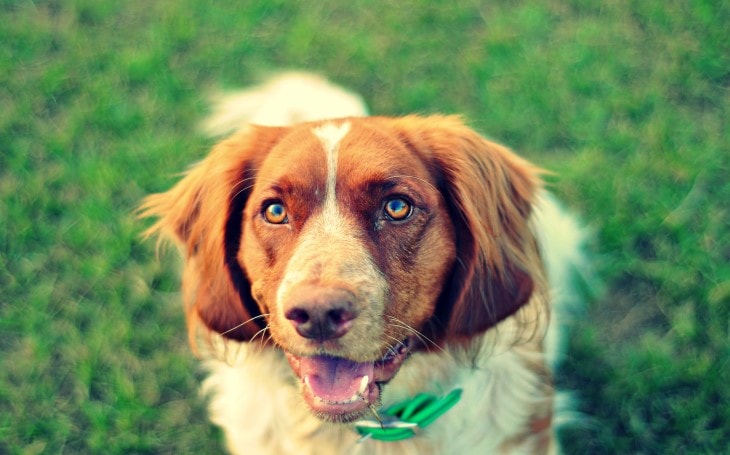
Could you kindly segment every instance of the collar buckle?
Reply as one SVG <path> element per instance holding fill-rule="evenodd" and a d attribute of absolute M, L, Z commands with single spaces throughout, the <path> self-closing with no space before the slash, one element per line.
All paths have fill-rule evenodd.
<path fill-rule="evenodd" d="M 413 437 L 448 411 L 461 399 L 462 389 L 455 389 L 443 397 L 422 393 L 411 399 L 393 405 L 378 413 L 373 409 L 374 419 L 363 419 L 354 423 L 355 430 L 361 435 L 360 442 L 370 439 L 385 441 L 397 441 Z"/>

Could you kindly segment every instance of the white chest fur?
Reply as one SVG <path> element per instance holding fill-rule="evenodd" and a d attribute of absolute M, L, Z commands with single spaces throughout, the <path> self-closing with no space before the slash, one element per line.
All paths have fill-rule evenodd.
<path fill-rule="evenodd" d="M 531 409 L 550 398 L 544 395 L 545 384 L 527 365 L 532 360 L 525 357 L 528 351 L 515 347 L 492 346 L 489 353 L 484 349 L 474 363 L 466 359 L 458 361 L 453 353 L 418 353 L 409 358 L 397 376 L 385 388 L 383 403 L 387 405 L 410 398 L 421 392 L 442 395 L 457 387 L 463 388 L 463 396 L 458 404 L 414 438 L 400 442 L 360 441 L 359 435 L 348 425 L 324 423 L 312 415 L 300 397 L 300 387 L 282 353 L 274 349 L 262 349 L 256 344 L 226 342 L 227 361 L 210 360 L 205 363 L 211 374 L 203 384 L 203 392 L 210 396 L 210 419 L 225 431 L 228 449 L 231 453 L 268 454 L 435 454 L 449 453 L 470 454 L 494 453 L 521 433 L 529 423 Z M 509 444 L 509 453 L 530 453 L 529 440 L 520 445 Z"/>

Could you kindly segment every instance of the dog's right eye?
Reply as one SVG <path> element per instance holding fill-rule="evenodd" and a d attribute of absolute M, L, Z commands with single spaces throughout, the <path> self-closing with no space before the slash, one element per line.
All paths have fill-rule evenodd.
<path fill-rule="evenodd" d="M 273 224 L 284 224 L 288 222 L 288 214 L 286 209 L 282 203 L 276 202 L 271 202 L 264 207 L 263 214 L 264 217 L 267 222 Z"/>
<path fill-rule="evenodd" d="M 413 207 L 412 204 L 403 198 L 395 197 L 394 198 L 387 200 L 383 209 L 387 218 L 392 221 L 404 221 L 410 217 L 413 211 Z"/>

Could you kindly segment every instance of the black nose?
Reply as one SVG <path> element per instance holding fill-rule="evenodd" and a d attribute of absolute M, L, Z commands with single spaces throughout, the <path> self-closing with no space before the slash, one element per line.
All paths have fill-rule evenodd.
<path fill-rule="evenodd" d="M 298 334 L 305 338 L 321 341 L 335 339 L 343 336 L 349 331 L 358 313 L 353 302 L 353 295 L 346 290 L 337 289 L 312 287 L 296 291 L 296 298 L 285 312 L 285 317 L 291 322 Z"/>

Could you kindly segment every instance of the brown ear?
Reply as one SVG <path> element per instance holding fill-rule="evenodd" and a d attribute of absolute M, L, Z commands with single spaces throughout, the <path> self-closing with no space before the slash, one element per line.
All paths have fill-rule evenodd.
<path fill-rule="evenodd" d="M 466 341 L 472 336 L 483 332 L 514 313 L 529 301 L 535 287 L 536 274 L 541 274 L 536 242 L 528 224 L 533 199 L 540 186 L 540 170 L 505 148 L 481 137 L 455 117 L 407 117 L 399 121 L 400 139 L 432 164 L 432 173 L 440 179 L 441 190 L 447 202 L 456 231 L 457 247 L 457 259 L 449 281 L 445 286 L 437 306 L 431 329 L 435 338 L 459 341 Z"/>
<path fill-rule="evenodd" d="M 207 328 L 233 339 L 249 340 L 265 326 L 260 310 L 250 294 L 250 285 L 237 258 L 240 246 L 243 210 L 260 163 L 281 136 L 283 128 L 251 126 L 217 145 L 205 159 L 196 165 L 169 191 L 148 196 L 139 209 L 140 217 L 157 217 L 157 222 L 145 232 L 145 236 L 159 235 L 161 239 L 170 239 L 177 243 L 185 257 L 183 280 L 183 295 L 191 340 L 194 344 L 197 323 L 202 322 Z"/>

